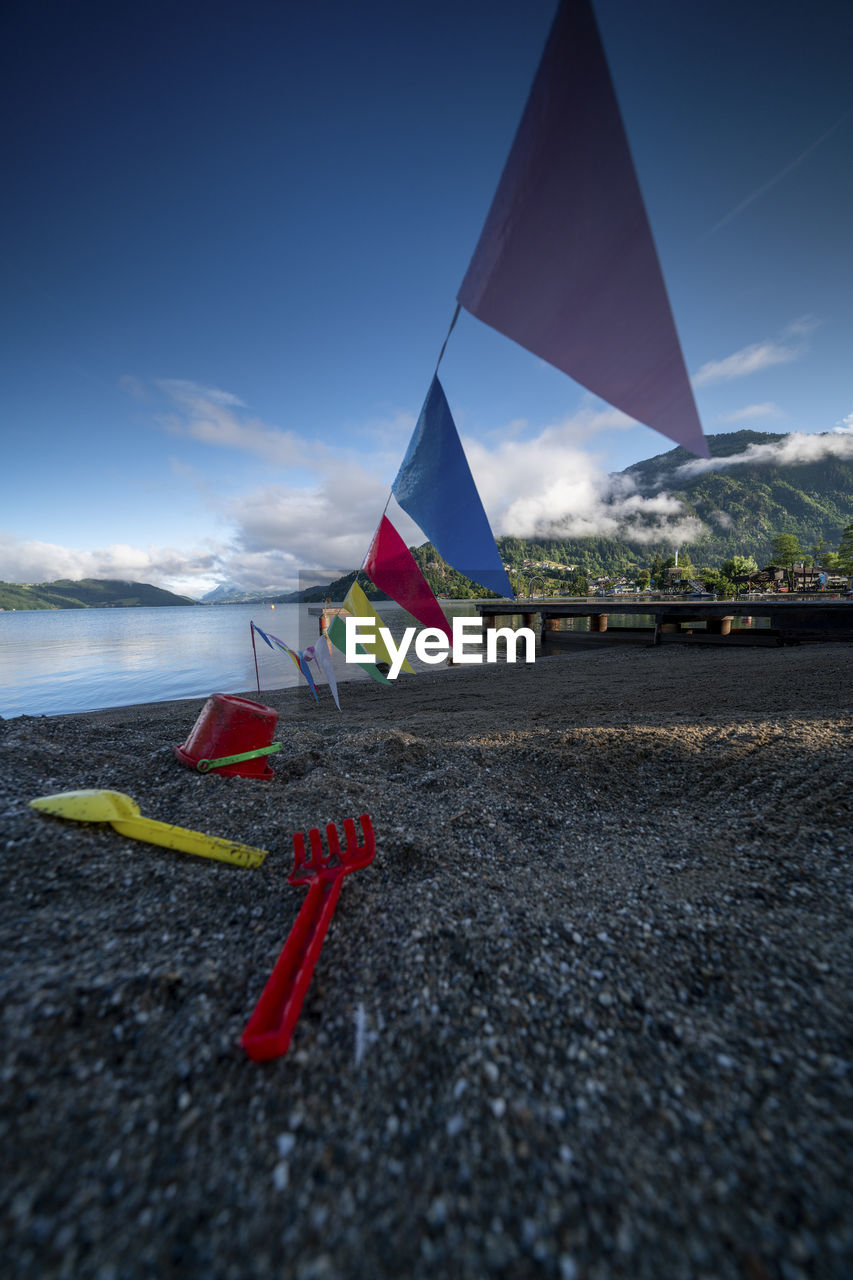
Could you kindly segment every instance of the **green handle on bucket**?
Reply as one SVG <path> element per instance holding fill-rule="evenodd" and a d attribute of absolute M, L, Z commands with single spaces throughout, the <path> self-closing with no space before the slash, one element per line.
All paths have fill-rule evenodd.
<path fill-rule="evenodd" d="M 268 746 L 237 754 L 214 759 L 200 759 L 196 764 L 197 771 L 204 773 L 216 768 L 275 753 L 281 749 L 283 743 L 277 742 Z"/>

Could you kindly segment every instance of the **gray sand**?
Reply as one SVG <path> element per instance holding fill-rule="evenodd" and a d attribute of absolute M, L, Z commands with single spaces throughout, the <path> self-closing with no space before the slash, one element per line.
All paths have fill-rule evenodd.
<path fill-rule="evenodd" d="M 853 752 L 853 645 L 777 649 L 641 647 L 542 659 L 534 666 L 440 671 L 381 688 L 367 682 L 344 687 L 342 716 L 325 693 L 318 709 L 305 689 L 261 695 L 281 713 L 274 781 L 201 777 L 178 765 L 170 749 L 191 731 L 202 701 L 0 723 L 2 839 L 2 1263 L 4 1277 L 134 1280 L 152 1278 L 508 1277 L 841 1280 L 853 1274 L 850 943 Z M 249 1062 L 238 1040 L 304 897 L 288 884 L 292 832 L 369 810 L 377 831 L 376 861 L 347 879 L 288 1056 L 265 1065 Z M 268 848 L 264 868 L 243 871 L 124 839 L 108 827 L 65 823 L 30 811 L 29 798 L 78 787 L 107 787 L 133 795 L 145 815 Z"/>

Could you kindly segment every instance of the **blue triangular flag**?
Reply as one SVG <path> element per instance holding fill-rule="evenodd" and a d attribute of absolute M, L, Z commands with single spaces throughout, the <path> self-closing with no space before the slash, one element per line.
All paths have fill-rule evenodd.
<path fill-rule="evenodd" d="M 420 527 L 443 558 L 460 573 L 503 596 L 514 596 L 471 472 L 441 384 L 436 375 L 432 381 L 406 454 L 393 485 L 393 493 L 398 503 Z"/>

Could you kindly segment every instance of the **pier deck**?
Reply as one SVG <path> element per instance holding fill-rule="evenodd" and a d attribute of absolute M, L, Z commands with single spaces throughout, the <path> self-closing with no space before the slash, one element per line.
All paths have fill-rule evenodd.
<path fill-rule="evenodd" d="M 559 639 L 559 621 L 566 618 L 590 618 L 590 635 L 601 639 L 606 634 L 610 617 L 641 615 L 654 619 L 653 627 L 630 629 L 635 638 L 647 637 L 659 645 L 666 638 L 689 638 L 722 642 L 727 639 L 743 642 L 790 644 L 806 641 L 853 640 L 853 601 L 835 599 L 827 600 L 785 599 L 774 595 L 756 599 L 733 601 L 627 598 L 522 598 L 515 601 L 478 601 L 476 607 L 487 626 L 496 627 L 499 618 L 522 617 L 526 626 L 539 627 L 542 637 Z M 737 626 L 738 619 L 766 618 L 766 625 L 749 631 Z M 703 622 L 705 629 L 690 636 L 691 626 Z M 614 638 L 620 632 L 625 633 L 627 627 L 614 628 Z"/>

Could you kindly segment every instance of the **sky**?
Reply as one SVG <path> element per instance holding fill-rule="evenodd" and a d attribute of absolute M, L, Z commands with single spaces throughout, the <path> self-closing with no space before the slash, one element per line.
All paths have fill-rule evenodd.
<path fill-rule="evenodd" d="M 0 580 L 29 583 L 88 576 L 142 580 L 198 597 L 223 582 L 254 590 L 291 588 L 309 568 L 343 571 L 361 564 L 402 460 L 555 14 L 556 0 L 434 0 L 430 5 L 330 0 L 320 6 L 257 0 L 71 6 L 61 0 L 10 0 L 1 40 L 3 280 L 0 308 Z M 849 90 L 853 7 L 797 0 L 593 0 L 704 429 L 709 434 L 745 429 L 793 434 L 782 461 L 811 448 L 853 455 L 853 118 Z M 609 476 L 673 443 L 620 414 L 562 374 L 463 311 L 441 363 L 441 379 L 495 534 L 559 536 L 618 531 L 645 502 Z M 661 530 L 678 542 L 680 510 L 656 495 Z M 410 542 L 423 540 L 398 509 L 394 520 Z"/>

